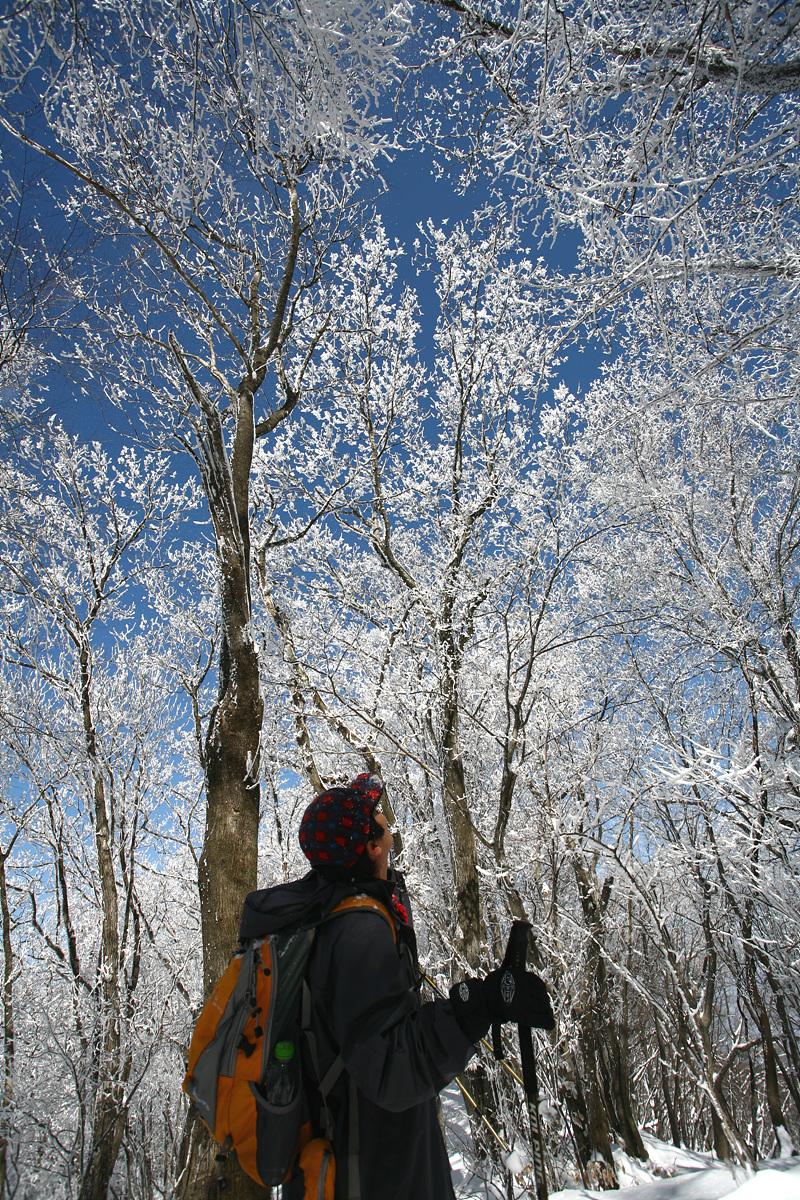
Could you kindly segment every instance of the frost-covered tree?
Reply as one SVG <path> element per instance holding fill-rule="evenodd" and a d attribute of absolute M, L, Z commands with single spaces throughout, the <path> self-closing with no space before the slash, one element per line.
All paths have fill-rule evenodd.
<path fill-rule="evenodd" d="M 549 332 L 542 319 L 541 267 L 519 252 L 505 225 L 486 214 L 476 228 L 428 232 L 425 247 L 440 302 L 434 370 L 427 376 L 415 355 L 416 299 L 394 283 L 398 253 L 380 231 L 341 265 L 341 323 L 313 374 L 340 397 L 337 422 L 295 421 L 259 461 L 255 493 L 265 518 L 254 540 L 267 571 L 266 611 L 277 620 L 284 650 L 284 673 L 269 680 L 291 693 L 297 747 L 287 766 L 326 779 L 380 764 L 387 779 L 397 830 L 395 848 L 411 877 L 426 962 L 444 981 L 498 960 L 511 920 L 540 914 L 552 828 L 542 767 L 551 742 L 589 714 L 572 679 L 602 633 L 605 618 L 574 604 L 578 569 L 602 527 L 602 513 L 588 505 L 573 471 L 577 406 L 565 392 L 531 419 L 529 408 L 548 369 Z M 599 1102 L 579 1149 L 585 1164 L 603 1151 L 611 1164 L 607 1114 Z M 327 487 L 332 512 L 299 542 L 293 541 Z M 567 1095 L 581 1084 L 577 1062 L 563 1057 L 557 1069 Z M 489 1105 L 506 1105 L 502 1089 L 480 1075 L 472 1082 Z M 537 964 L 550 974 L 555 937 L 537 937 Z M 552 787 L 569 780 L 566 799 L 576 796 L 575 762 Z M 579 1096 L 574 1107 L 586 1127 L 586 1100 Z M 514 1137 L 513 1105 L 508 1101 L 509 1137 Z M 278 522 L 294 502 L 294 522 Z"/>
<path fill-rule="evenodd" d="M 214 533 L 221 618 L 215 704 L 204 722 L 202 759 L 206 785 L 206 835 L 198 869 L 203 932 L 205 993 L 222 973 L 236 939 L 243 895 L 256 886 L 263 708 L 252 616 L 250 478 L 254 447 L 282 424 L 303 399 L 307 370 L 332 318 L 323 292 L 331 247 L 347 238 L 354 205 L 393 134 L 376 115 L 380 99 L 397 75 L 397 52 L 407 33 L 405 5 L 313 5 L 290 11 L 277 4 L 255 8 L 238 0 L 154 4 L 20 6 L 3 19 L 1 45 L 3 87 L 1 123 L 6 135 L 59 169 L 56 211 L 68 222 L 78 216 L 100 241 L 79 293 L 86 314 L 78 350 L 87 372 L 100 374 L 141 438 L 188 452 L 202 481 Z"/>
<path fill-rule="evenodd" d="M 795 354 L 786 348 L 796 343 L 798 213 L 796 179 L 800 125 L 800 37 L 795 6 L 739 3 L 689 3 L 655 8 L 624 2 L 599 7 L 581 0 L 559 7 L 544 2 L 526 6 L 446 4 L 458 23 L 441 31 L 437 48 L 454 66 L 449 84 L 440 84 L 459 122 L 442 122 L 438 110 L 431 111 L 429 134 L 464 165 L 468 176 L 490 168 L 503 191 L 512 187 L 541 237 L 572 230 L 578 237 L 576 266 L 565 283 L 574 313 L 564 332 L 609 333 L 615 320 L 626 315 L 635 326 L 640 306 L 650 307 L 669 343 L 677 395 L 720 364 L 748 357 L 760 363 L 762 391 L 777 371 L 785 373 L 787 392 L 796 380 Z"/>
<path fill-rule="evenodd" d="M 178 712 L 172 684 L 157 660 L 142 607 L 149 576 L 169 570 L 169 543 L 179 525 L 197 510 L 193 489 L 169 478 L 168 462 L 122 450 L 115 465 L 99 447 L 81 447 L 55 427 L 44 437 L 27 436 L 3 467 L 0 485 L 0 537 L 5 568 L 0 597 L 2 616 L 2 723 L 4 744 L 3 881 L 4 956 L 7 985 L 12 951 L 7 857 L 18 838 L 13 877 L 33 937 L 14 1034 L 24 1053 L 14 1054 L 5 1018 L 9 1124 L 15 1123 L 17 1174 L 36 1152 L 37 1127 L 46 1143 L 46 1170 L 55 1183 L 89 1200 L 105 1197 L 125 1134 L 131 1104 L 154 1055 L 175 1021 L 176 982 L 154 977 L 164 961 L 180 972 L 170 942 L 185 938 L 166 893 L 149 874 L 156 855 L 168 870 L 159 831 L 167 826 L 169 798 L 182 773 Z"/>
<path fill-rule="evenodd" d="M 140 679 L 132 641 L 119 656 L 132 675 L 130 717 L 146 722 L 150 684 L 181 689 L 180 757 L 203 770 L 207 808 L 186 780 L 169 831 L 200 884 L 206 991 L 234 945 L 242 893 L 261 881 L 281 879 L 302 866 L 292 835 L 307 792 L 368 767 L 388 777 L 396 850 L 412 874 L 424 959 L 444 980 L 497 959 L 511 918 L 535 917 L 533 955 L 559 996 L 559 1040 L 544 1064 L 560 1166 L 591 1183 L 614 1183 L 612 1141 L 641 1155 L 641 1126 L 746 1159 L 793 1139 L 798 1121 L 795 843 L 798 652 L 795 644 L 796 370 L 796 21 L 791 10 L 730 6 L 652 10 L 630 5 L 478 11 L 458 2 L 437 6 L 441 91 L 427 91 L 428 131 L 473 170 L 488 168 L 514 204 L 446 233 L 427 227 L 416 262 L 436 279 L 436 334 L 429 364 L 417 356 L 418 299 L 397 285 L 398 254 L 382 232 L 360 241 L 357 202 L 393 132 L 377 116 L 410 26 L 407 9 L 315 3 L 301 11 L 232 3 L 66 4 L 53 0 L 0 17 L 3 136 L 52 166 L 52 214 L 86 232 L 87 252 L 70 275 L 71 364 L 97 376 L 144 440 L 188 452 L 196 465 L 212 520 L 218 597 L 201 571 L 200 599 L 173 579 L 203 553 L 192 536 L 149 587 L 152 681 Z M 164 1188 L 203 1189 L 202 1145 L 182 1119 L 163 1058 L 123 1123 L 128 1182 L 144 1194 L 158 1143 Z M 562 346 L 596 334 L 616 359 L 589 395 L 548 394 Z M 40 823 L 64 781 L 55 751 L 42 765 L 39 811 L 24 827 L 46 847 L 43 896 L 57 876 L 58 835 Z M 37 911 L 36 954 L 69 981 L 69 938 L 60 904 Z M 578 231 L 577 263 L 557 276 L 529 248 L 532 213 L 539 232 Z M 36 343 L 36 302 L 0 329 L 15 362 Z M 22 870 L 13 803 L 0 838 L 1 863 L 16 887 Z M 481 1086 L 510 1131 L 519 1125 L 518 1097 L 488 1076 Z M 119 1120 L 130 1090 L 113 1067 L 107 1110 Z M 123 695 L 100 654 L 92 680 L 102 695 Z M 80 1079 L 84 1061 L 79 1036 L 62 1049 Z M 160 910 L 157 887 L 147 902 L 139 859 L 139 912 Z M 21 284 L 24 256 L 10 255 L 4 279 Z M 88 850 L 64 868 L 92 877 Z M 66 273 L 58 269 L 53 312 L 60 318 Z M 31 712 L 49 696 L 47 679 L 29 695 Z M 195 857 L 195 822 L 206 819 L 203 853 Z M 176 975 L 170 957 L 152 993 Z M 102 911 L 102 887 L 85 910 Z"/>
<path fill-rule="evenodd" d="M 430 244 L 441 308 L 437 340 L 439 354 L 433 378 L 426 381 L 414 353 L 415 318 L 412 295 L 394 296 L 395 255 L 382 232 L 340 263 L 339 311 L 346 316 L 321 355 L 314 382 L 337 396 L 338 422 L 296 421 L 271 460 L 265 455 L 263 488 L 275 491 L 293 463 L 302 463 L 307 477 L 296 479 L 297 505 L 313 503 L 313 486 L 335 462 L 335 505 L 342 555 L 351 560 L 348 544 L 355 537 L 375 562 L 377 586 L 393 613 L 384 669 L 389 672 L 411 637 L 425 646 L 426 664 L 409 662 L 411 672 L 424 671 L 431 743 L 420 757 L 435 764 L 437 778 L 430 779 L 443 810 L 456 902 L 454 929 L 467 964 L 477 964 L 484 935 L 462 737 L 463 716 L 460 683 L 467 648 L 476 638 L 476 619 L 493 589 L 505 586 L 522 546 L 523 476 L 533 448 L 533 431 L 522 410 L 522 397 L 534 395 L 546 366 L 547 333 L 542 327 L 535 264 L 513 261 L 513 244 L 489 221 L 481 237 L 460 228 L 449 237 L 431 231 Z M 343 566 L 334 588 L 347 612 L 356 601 Z M 260 553 L 267 557 L 285 539 L 267 526 Z M 314 545 L 314 558 L 323 573 L 331 559 L 331 550 Z M 361 736 L 374 742 L 367 727 Z"/>
<path fill-rule="evenodd" d="M 791 1083 L 796 1046 L 789 1015 L 797 1007 L 797 983 L 791 957 L 798 933 L 787 905 L 795 846 L 797 703 L 797 483 L 794 468 L 798 430 L 796 404 L 778 392 L 753 405 L 757 388 L 746 372 L 719 371 L 705 380 L 697 406 L 687 412 L 652 404 L 648 398 L 661 395 L 671 367 L 665 355 L 653 353 L 632 366 L 618 365 L 589 395 L 587 426 L 594 460 L 593 493 L 616 518 L 593 567 L 599 590 L 625 633 L 620 675 L 629 698 L 643 714 L 652 748 L 637 786 L 652 797 L 638 807 L 643 836 L 685 881 L 681 888 L 694 907 L 691 922 L 703 936 L 685 976 L 670 944 L 679 931 L 650 910 L 667 969 L 674 973 L 686 1027 L 697 1040 L 702 1084 L 714 1103 L 715 1143 L 747 1159 L 749 1152 L 721 1086 L 735 1060 L 748 1052 L 746 1031 L 724 1009 L 724 980 L 733 982 L 746 1023 L 755 1028 L 763 1062 L 763 1099 L 776 1146 L 791 1146 L 786 1116 L 798 1099 Z M 660 866 L 644 861 L 633 872 L 644 911 L 662 888 L 654 882 Z"/>
<path fill-rule="evenodd" d="M 200 870 L 207 990 L 221 971 L 235 938 L 242 896 L 255 885 L 262 705 L 251 622 L 249 481 L 254 444 L 281 424 L 301 399 L 307 366 L 331 318 L 318 294 L 330 247 L 346 235 L 353 196 L 391 136 L 374 116 L 378 99 L 395 74 L 397 47 L 405 35 L 404 8 L 329 6 L 294 12 L 207 0 L 205 3 L 23 6 L 4 18 L 2 45 L 4 80 L 2 124 L 7 134 L 61 169 L 59 210 L 65 218 L 79 215 L 104 241 L 83 291 L 86 336 L 82 342 L 87 369 L 102 370 L 131 405 L 129 416 L 143 437 L 172 439 L 193 457 L 204 487 L 216 538 L 222 620 L 218 700 L 205 729 L 207 828 Z"/>

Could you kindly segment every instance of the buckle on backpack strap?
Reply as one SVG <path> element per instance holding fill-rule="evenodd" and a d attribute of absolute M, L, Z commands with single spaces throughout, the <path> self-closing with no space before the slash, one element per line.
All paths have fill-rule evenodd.
<path fill-rule="evenodd" d="M 216 1180 L 218 1195 L 220 1195 L 228 1188 L 228 1182 L 224 1172 L 228 1157 L 233 1145 L 233 1141 L 230 1133 L 226 1138 L 219 1151 L 215 1156 L 215 1161 L 217 1164 L 217 1178 Z"/>

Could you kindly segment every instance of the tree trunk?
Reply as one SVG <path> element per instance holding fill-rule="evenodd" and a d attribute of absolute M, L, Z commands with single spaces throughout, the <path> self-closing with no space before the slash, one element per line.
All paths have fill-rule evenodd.
<path fill-rule="evenodd" d="M 272 1189 L 261 1187 L 244 1173 L 232 1157 L 218 1164 L 216 1157 L 220 1150 L 194 1109 L 190 1107 L 178 1159 L 181 1169 L 173 1193 L 175 1200 L 218 1200 L 219 1192 L 217 1181 L 220 1170 L 225 1181 L 224 1190 L 225 1200 L 270 1200 Z"/>
<path fill-rule="evenodd" d="M 254 396 L 263 384 L 269 360 L 280 348 L 302 232 L 297 181 L 287 182 L 291 222 L 285 263 L 270 322 L 267 327 L 260 292 L 263 279 L 261 263 L 253 262 L 249 292 L 249 362 L 234 395 L 235 426 L 230 451 L 226 443 L 221 412 L 197 381 L 176 338 L 170 334 L 169 344 L 189 392 L 203 415 L 194 424 L 197 461 L 214 531 L 220 595 L 221 633 L 217 703 L 210 715 L 202 754 L 206 797 L 206 824 L 198 871 L 203 946 L 204 998 L 208 997 L 236 947 L 244 896 L 256 888 L 260 799 L 260 745 L 263 717 L 258 651 L 252 624 L 250 502 L 251 469 L 256 436 L 267 436 L 286 419 L 301 397 L 281 374 L 286 399 L 256 429 Z M 184 1143 L 188 1158 L 181 1171 L 178 1193 L 183 1197 L 204 1200 L 213 1181 L 210 1173 L 211 1141 L 200 1122 L 194 1119 Z M 228 1162 L 228 1200 L 264 1199 L 265 1193 L 233 1163 Z"/>
<path fill-rule="evenodd" d="M 602 942 L 601 914 L 605 909 L 612 880 L 606 880 L 602 896 L 598 897 L 594 878 L 590 878 L 586 863 L 575 853 L 573 857 L 573 866 L 585 924 L 590 935 L 586 960 L 584 992 L 582 1000 L 583 1017 L 579 1035 L 586 1075 L 587 1112 L 589 1124 L 588 1133 L 592 1148 L 592 1162 L 586 1167 L 595 1185 L 607 1189 L 616 1188 L 618 1184 L 610 1140 L 609 1120 L 611 1109 L 601 1083 L 601 1048 L 599 1044 L 602 1029 L 608 1026 L 607 979 L 600 949 Z"/>
<path fill-rule="evenodd" d="M 485 1065 L 480 1057 L 475 1057 L 469 1065 L 466 1072 L 469 1092 L 477 1107 L 467 1106 L 475 1155 L 477 1160 L 492 1163 L 496 1169 L 504 1169 L 502 1149 L 497 1141 L 481 1119 L 481 1114 L 485 1114 L 494 1128 L 499 1129 L 498 1113 L 499 1109 L 495 1087 L 487 1073 Z"/>
<path fill-rule="evenodd" d="M 238 928 L 244 897 L 257 886 L 257 856 L 260 798 L 259 753 L 263 706 L 260 690 L 259 661 L 251 620 L 248 500 L 241 483 L 249 480 L 254 432 L 251 395 L 248 403 L 239 400 L 234 448 L 229 467 L 220 416 L 215 407 L 208 412 L 204 437 L 203 478 L 215 532 L 220 589 L 222 624 L 217 702 L 210 717 L 205 743 L 206 827 L 199 867 L 199 883 L 204 959 L 204 997 L 208 996 L 223 972 L 238 941 Z M 241 431 L 249 423 L 250 437 Z"/>
<path fill-rule="evenodd" d="M 580 1042 L 585 1070 L 586 1104 L 588 1123 L 588 1137 L 592 1151 L 590 1159 L 585 1165 L 592 1186 L 605 1190 L 617 1189 L 618 1183 L 609 1134 L 608 1114 L 599 1074 L 600 1054 L 591 1001 L 585 1006 L 580 1034 Z"/>
<path fill-rule="evenodd" d="M 263 715 L 258 650 L 253 633 L 250 576 L 249 483 L 255 433 L 251 390 L 240 388 L 233 445 L 229 461 L 220 414 L 208 401 L 204 407 L 205 425 L 198 435 L 200 469 L 214 529 L 219 579 L 222 629 L 217 702 L 210 716 L 203 752 L 206 796 L 206 825 L 198 872 L 203 947 L 204 999 L 211 993 L 237 945 L 241 912 L 245 896 L 257 887 L 257 861 L 260 806 L 260 740 Z M 186 1145 L 187 1155 L 178 1192 L 183 1200 L 206 1200 L 216 1177 L 214 1144 L 201 1122 L 194 1120 Z M 228 1200 L 264 1200 L 264 1192 L 230 1159 L 226 1165 Z"/>
<path fill-rule="evenodd" d="M 648 1158 L 634 1114 L 630 1088 L 627 1051 L 622 1047 L 627 1039 L 627 1030 L 622 1030 L 622 1043 L 618 1040 L 614 1026 L 609 1019 L 604 1030 L 608 1051 L 610 1080 L 615 1102 L 616 1127 L 627 1153 L 643 1162 Z"/>
<path fill-rule="evenodd" d="M 208 996 L 223 972 L 238 942 L 239 925 L 244 897 L 257 886 L 257 854 L 260 789 L 256 775 L 261 712 L 256 651 L 252 646 L 251 653 L 240 652 L 234 671 L 237 681 L 227 680 L 206 741 L 206 771 L 207 805 L 205 836 L 199 866 L 199 882 L 204 953 L 204 998 Z"/>
<path fill-rule="evenodd" d="M 95 1101 L 90 1163 L 81 1185 L 79 1200 L 106 1200 L 111 1179 L 118 1158 L 125 1126 L 124 1099 L 123 1090 L 119 1084 L 107 1079 L 103 1079 Z"/>
<path fill-rule="evenodd" d="M 669 1084 L 667 1056 L 660 1023 L 654 1010 L 653 1017 L 659 1051 L 659 1070 L 664 1103 L 668 1119 L 673 1143 L 678 1149 L 682 1145 L 676 1110 L 672 1100 Z"/>
<path fill-rule="evenodd" d="M 102 985 L 100 991 L 102 1042 L 99 1058 L 97 1092 L 94 1105 L 92 1143 L 89 1156 L 89 1164 L 81 1184 L 78 1200 L 105 1200 L 120 1148 L 124 1126 L 124 1090 L 121 1084 L 120 969 L 119 911 L 111 832 L 106 797 L 104 769 L 99 757 L 91 704 L 91 667 L 88 641 L 80 650 L 81 697 L 86 752 L 91 779 L 96 849 L 100 882 L 102 913 L 101 971 Z"/>
<path fill-rule="evenodd" d="M 782 1071 L 788 1089 L 792 1097 L 798 1116 L 800 1116 L 800 1053 L 792 1022 L 786 1007 L 784 991 L 771 970 L 767 969 L 767 978 L 774 997 L 783 1035 L 781 1042 L 788 1062 L 788 1069 Z"/>
<path fill-rule="evenodd" d="M 612 1076 L 620 1122 L 619 1130 L 628 1153 L 644 1162 L 649 1157 L 643 1143 L 636 1119 L 631 1091 L 630 1048 L 630 1000 L 628 979 L 624 977 L 621 984 L 622 998 L 622 1015 L 618 1043 L 613 1023 L 609 1021 L 608 1030 L 612 1059 Z M 633 970 L 633 913 L 632 900 L 629 895 L 627 906 L 627 921 L 626 970 L 629 978 Z M 633 828 L 631 824 L 629 845 L 633 847 Z"/>
<path fill-rule="evenodd" d="M 582 1082 L 582 1074 L 579 1070 L 573 1052 L 570 1048 L 565 1048 L 561 1058 L 561 1068 L 558 1073 L 559 1083 L 559 1096 L 568 1113 L 576 1156 L 576 1161 L 584 1187 L 589 1188 L 587 1167 L 592 1158 L 592 1147 L 589 1130 L 589 1118 L 585 1094 Z"/>
<path fill-rule="evenodd" d="M 792 1148 L 782 1109 L 778 1077 L 777 1061 L 769 1014 L 756 978 L 756 957 L 753 936 L 753 899 L 751 895 L 744 902 L 742 926 L 744 950 L 745 982 L 751 1005 L 761 1035 L 765 1074 L 765 1087 L 768 1110 L 776 1138 L 776 1151 L 779 1155 L 786 1148 Z M 758 878 L 761 870 L 760 855 L 769 804 L 769 791 L 762 776 L 760 744 L 760 725 L 755 690 L 752 680 L 746 675 L 749 689 L 751 712 L 751 738 L 755 762 L 759 768 L 760 786 L 759 793 L 760 805 L 753 833 L 754 844 L 750 855 L 753 875 Z M 784 621 L 783 645 L 792 668 L 795 684 L 795 695 L 800 694 L 800 667 L 794 635 L 788 621 Z"/>
<path fill-rule="evenodd" d="M 753 1158 L 731 1112 L 722 1089 L 722 1083 L 727 1067 L 718 1068 L 708 1026 L 698 1018 L 703 1052 L 705 1077 L 702 1084 L 710 1103 L 714 1149 L 718 1159 L 728 1160 L 732 1152 L 745 1168 L 754 1169 L 755 1165 Z"/>
<path fill-rule="evenodd" d="M 709 1107 L 712 1129 L 713 1146 L 714 1154 L 722 1161 L 727 1161 L 730 1157 L 730 1146 L 725 1131 L 723 1123 L 712 1100 Z"/>
<path fill-rule="evenodd" d="M 756 977 L 756 958 L 754 947 L 751 910 L 753 905 L 748 901 L 745 906 L 742 928 L 744 948 L 744 966 L 745 988 L 750 1008 L 755 1018 L 761 1037 L 761 1045 L 764 1064 L 767 1107 L 776 1138 L 776 1153 L 780 1154 L 784 1148 L 791 1147 L 791 1138 L 788 1132 L 783 1112 L 778 1077 L 778 1067 L 769 1013 Z"/>
<path fill-rule="evenodd" d="M 764 1063 L 766 1097 L 768 1110 L 775 1134 L 776 1140 L 775 1152 L 778 1156 L 787 1149 L 792 1150 L 791 1140 L 783 1114 L 778 1075 L 777 1059 L 769 1014 L 760 992 L 753 977 L 750 982 L 751 995 L 761 1036 L 761 1046 Z"/>
<path fill-rule="evenodd" d="M 4 957 L 2 994 L 4 1063 L 3 1072 L 3 1093 L 0 1102 L 0 1200 L 4 1200 L 6 1193 L 6 1183 L 9 1115 L 13 1096 L 15 1041 L 13 995 L 13 949 L 11 941 L 11 919 L 7 890 L 6 863 L 16 837 L 16 833 L 7 850 L 0 850 L 0 911 L 2 915 L 2 936 Z"/>
<path fill-rule="evenodd" d="M 476 842 L 467 797 L 460 736 L 457 654 L 450 635 L 446 634 L 442 641 L 445 666 L 442 684 L 442 701 L 443 801 L 449 830 L 451 867 L 453 874 L 460 947 L 469 968 L 475 970 L 480 966 L 480 951 L 485 935 L 478 876 Z"/>

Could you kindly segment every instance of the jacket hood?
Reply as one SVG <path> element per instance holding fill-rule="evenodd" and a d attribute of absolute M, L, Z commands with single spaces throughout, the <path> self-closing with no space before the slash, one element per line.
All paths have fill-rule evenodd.
<path fill-rule="evenodd" d="M 300 879 L 249 893 L 244 901 L 239 934 L 240 940 L 268 935 L 277 932 L 294 923 L 312 926 L 318 924 L 340 900 L 355 891 L 351 884 L 329 882 L 313 870 Z"/>
<path fill-rule="evenodd" d="M 402 890 L 401 899 L 409 903 L 402 876 L 393 870 L 389 881 L 377 880 L 350 882 L 334 882 L 326 879 L 314 869 L 300 879 L 249 893 L 244 902 L 239 933 L 240 940 L 267 936 L 294 924 L 312 927 L 320 923 L 343 898 L 357 894 L 373 895 L 387 906 L 391 904 L 392 893 Z"/>

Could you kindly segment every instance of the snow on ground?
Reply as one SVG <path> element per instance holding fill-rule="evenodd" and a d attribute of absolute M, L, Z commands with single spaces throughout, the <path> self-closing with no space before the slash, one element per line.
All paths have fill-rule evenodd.
<path fill-rule="evenodd" d="M 748 1177 L 743 1169 L 723 1164 L 710 1155 L 679 1149 L 646 1134 L 642 1136 L 650 1158 L 645 1165 L 621 1152 L 615 1154 L 620 1188 L 613 1192 L 572 1188 L 550 1194 L 550 1200 L 605 1200 L 624 1191 L 635 1189 L 635 1200 L 720 1200 L 723 1196 L 736 1200 L 800 1200 L 800 1161 L 796 1158 L 784 1158 L 761 1163 L 755 1176 Z M 448 1144 L 454 1186 L 458 1200 L 504 1200 L 504 1196 L 473 1173 L 469 1164 L 470 1131 L 463 1100 L 454 1083 L 442 1095 L 443 1114 L 448 1134 Z M 528 1197 L 530 1193 L 527 1175 L 520 1178 L 519 1198 Z"/>
<path fill-rule="evenodd" d="M 636 1186 L 636 1200 L 718 1200 L 721 1196 L 738 1200 L 800 1200 L 800 1167 L 785 1169 L 781 1166 L 773 1167 L 765 1164 L 756 1175 L 740 1185 L 730 1172 L 721 1170 L 717 1167 L 681 1174 L 669 1179 L 652 1179 L 647 1183 Z M 600 1200 L 618 1193 L 569 1189 L 550 1194 L 550 1200 Z"/>
<path fill-rule="evenodd" d="M 626 1187 L 635 1187 L 636 1200 L 718 1200 L 721 1196 L 735 1200 L 800 1200 L 800 1166 L 792 1167 L 788 1161 L 761 1164 L 756 1175 L 747 1180 L 740 1169 L 737 1177 L 728 1169 L 718 1164 L 706 1165 L 705 1169 L 693 1169 L 665 1179 L 650 1179 L 645 1183 L 629 1183 Z M 550 1200 L 605 1200 L 615 1193 L 578 1189 L 569 1189 L 550 1194 Z"/>
<path fill-rule="evenodd" d="M 773 1160 L 760 1164 L 756 1177 L 748 1177 L 742 1168 L 721 1163 L 710 1155 L 677 1148 L 646 1134 L 642 1137 L 650 1157 L 647 1164 L 642 1164 L 621 1152 L 615 1154 L 621 1191 L 635 1188 L 636 1200 L 718 1200 L 722 1197 L 731 1197 L 737 1200 L 800 1200 L 800 1162 L 796 1159 Z M 578 1188 L 551 1193 L 551 1200 L 595 1200 L 617 1194 Z M 663 1173 L 667 1178 L 654 1178 Z"/>

